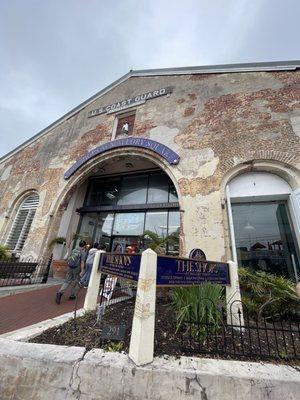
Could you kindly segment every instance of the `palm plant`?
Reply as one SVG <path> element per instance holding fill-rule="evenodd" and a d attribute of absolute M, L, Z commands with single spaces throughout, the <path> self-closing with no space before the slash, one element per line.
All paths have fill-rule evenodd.
<path fill-rule="evenodd" d="M 174 244 L 178 243 L 179 233 L 180 232 L 176 232 L 168 236 L 164 237 L 163 237 L 152 231 L 148 230 L 146 230 L 142 236 L 139 238 L 143 241 L 146 241 L 146 244 L 148 241 L 148 246 L 146 247 L 150 248 L 158 254 L 165 254 L 166 252 L 166 247 L 170 244 Z"/>
<path fill-rule="evenodd" d="M 245 268 L 239 268 L 239 274 L 242 297 L 243 301 L 250 316 L 257 317 L 265 316 L 266 317 L 283 317 L 291 313 L 292 310 L 299 310 L 299 299 L 296 292 L 294 283 L 282 276 L 278 276 L 260 271 L 260 272 L 253 273 Z"/>

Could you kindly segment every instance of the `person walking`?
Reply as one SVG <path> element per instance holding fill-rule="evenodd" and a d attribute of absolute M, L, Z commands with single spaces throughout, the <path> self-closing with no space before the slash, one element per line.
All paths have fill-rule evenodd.
<path fill-rule="evenodd" d="M 68 271 L 64 283 L 56 294 L 56 303 L 59 304 L 63 295 L 70 285 L 72 285 L 71 294 L 69 297 L 69 300 L 73 300 L 76 299 L 77 294 L 80 288 L 80 276 L 83 274 L 86 257 L 86 250 L 85 252 L 86 242 L 80 240 L 79 247 L 74 249 L 68 259 L 69 270 Z"/>
<path fill-rule="evenodd" d="M 100 243 L 94 243 L 91 249 L 89 250 L 86 261 L 86 267 L 83 275 L 80 282 L 85 288 L 88 286 L 89 281 L 92 269 L 93 263 L 95 257 L 96 251 L 100 249 L 99 244 Z"/>

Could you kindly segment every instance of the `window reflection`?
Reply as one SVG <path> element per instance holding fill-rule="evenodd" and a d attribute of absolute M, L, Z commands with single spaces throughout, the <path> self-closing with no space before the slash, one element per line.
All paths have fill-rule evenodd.
<path fill-rule="evenodd" d="M 103 186 L 103 182 L 100 180 L 95 180 L 91 182 L 87 197 L 86 202 L 89 206 L 94 206 L 99 205 L 101 204 L 102 190 Z"/>
<path fill-rule="evenodd" d="M 270 203 L 233 204 L 232 209 L 238 259 L 239 265 L 248 267 L 254 270 L 262 270 L 266 272 L 285 276 L 294 279 L 294 272 L 291 258 L 291 254 L 294 254 L 296 260 L 296 250 L 292 234 L 285 204 L 281 202 L 274 202 Z"/>
<path fill-rule="evenodd" d="M 98 221 L 96 226 L 95 237 L 95 241 L 99 242 L 100 236 L 105 235 L 110 236 L 111 235 L 114 217 L 115 216 L 111 213 L 101 213 L 100 212 Z"/>
<path fill-rule="evenodd" d="M 148 203 L 168 202 L 169 180 L 166 174 L 162 173 L 157 173 L 159 174 L 154 174 L 150 176 L 149 180 Z"/>
<path fill-rule="evenodd" d="M 164 172 L 153 172 L 146 174 L 137 174 L 128 176 L 97 179 L 93 179 L 90 183 L 87 197 L 85 202 L 85 206 L 112 206 L 117 204 L 120 205 L 143 204 L 177 202 L 178 198 L 176 190 L 169 177 Z"/>
<path fill-rule="evenodd" d="M 137 213 L 119 213 L 115 215 L 115 218 L 113 232 L 114 235 L 140 235 L 143 233 L 144 221 L 144 217 L 145 213 L 141 212 Z"/>
<path fill-rule="evenodd" d="M 169 202 L 176 202 L 178 201 L 178 197 L 176 189 L 173 183 L 171 181 L 170 185 L 169 200 Z"/>
<path fill-rule="evenodd" d="M 168 235 L 171 235 L 177 233 L 179 234 L 180 222 L 180 215 L 179 211 L 170 211 L 169 214 L 168 233 Z"/>
<path fill-rule="evenodd" d="M 80 237 L 76 239 L 78 243 L 82 239 L 89 243 L 90 245 L 93 241 L 93 236 L 98 217 L 98 214 L 94 213 L 88 213 L 90 214 L 86 214 L 82 217 L 81 224 L 79 232 Z"/>
<path fill-rule="evenodd" d="M 146 217 L 145 227 L 145 231 L 150 231 L 156 233 L 158 236 L 163 237 L 167 236 L 167 232 L 168 228 L 167 223 L 167 215 L 168 215 L 167 211 L 150 211 L 152 212 L 147 212 Z"/>
<path fill-rule="evenodd" d="M 179 211 L 168 210 L 168 202 L 178 202 L 176 190 L 169 177 L 164 172 L 152 171 L 145 173 L 139 173 L 126 176 L 95 178 L 91 180 L 84 205 L 81 209 L 82 214 L 80 227 L 78 231 L 79 235 L 86 237 L 89 242 L 95 242 L 104 243 L 111 252 L 113 243 L 121 242 L 126 244 L 131 243 L 133 248 L 141 240 L 141 236 L 146 231 L 150 231 L 157 235 L 158 239 L 164 242 L 162 246 L 167 254 L 179 254 L 179 228 L 180 224 Z M 166 237 L 171 235 L 175 236 L 169 241 L 163 241 Z M 155 209 L 153 205 L 163 203 Z M 146 239 L 142 246 L 149 244 Z M 97 209 L 98 213 L 90 212 Z M 129 211 L 124 213 L 125 209 Z"/>
<path fill-rule="evenodd" d="M 124 177 L 122 181 L 122 185 L 118 202 L 118 205 L 141 204 L 146 204 L 147 189 L 148 175 L 141 175 L 138 177 L 134 176 Z"/>
<path fill-rule="evenodd" d="M 113 205 L 117 203 L 120 187 L 120 179 L 116 178 L 110 178 L 112 179 L 108 179 L 104 182 L 102 182 L 102 199 L 101 204 L 104 205 Z"/>

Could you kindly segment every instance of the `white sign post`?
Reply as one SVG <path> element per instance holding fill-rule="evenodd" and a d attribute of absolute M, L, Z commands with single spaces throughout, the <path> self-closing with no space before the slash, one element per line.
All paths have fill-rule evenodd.
<path fill-rule="evenodd" d="M 154 353 L 154 334 L 155 316 L 156 294 L 157 257 L 157 255 L 152 249 L 147 249 L 142 253 L 136 299 L 132 326 L 132 330 L 129 351 L 129 356 L 136 365 L 144 365 L 152 362 Z"/>
<path fill-rule="evenodd" d="M 240 289 L 237 263 L 232 261 L 228 261 L 229 267 L 230 281 L 230 285 L 226 286 L 226 296 L 227 318 L 227 323 L 230 325 L 244 326 L 243 308 L 242 306 Z"/>
<path fill-rule="evenodd" d="M 97 302 L 101 277 L 101 273 L 98 269 L 101 253 L 105 253 L 106 252 L 102 250 L 98 250 L 95 255 L 91 273 L 88 287 L 87 292 L 85 297 L 84 308 L 86 311 L 95 310 L 97 306 Z"/>

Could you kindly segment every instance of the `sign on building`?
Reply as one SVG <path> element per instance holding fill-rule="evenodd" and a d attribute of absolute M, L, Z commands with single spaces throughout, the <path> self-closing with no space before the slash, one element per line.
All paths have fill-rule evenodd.
<path fill-rule="evenodd" d="M 184 258 L 161 256 L 157 256 L 157 286 L 190 286 L 200 284 L 204 282 L 209 282 L 224 285 L 230 284 L 229 271 L 229 267 L 228 263 L 224 263 L 211 261 L 207 261 Z M 141 255 L 136 254 L 132 255 L 128 254 L 123 254 L 103 253 L 100 259 L 99 270 L 110 275 L 138 282 Z"/>
<path fill-rule="evenodd" d="M 172 87 L 165 87 L 138 95 L 134 97 L 119 101 L 109 105 L 92 110 L 88 114 L 88 118 L 93 117 L 102 114 L 110 114 L 116 112 L 139 105 L 144 104 L 147 100 L 155 98 L 169 94 L 172 92 Z"/>

